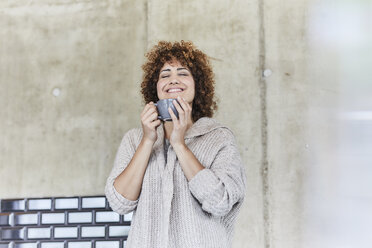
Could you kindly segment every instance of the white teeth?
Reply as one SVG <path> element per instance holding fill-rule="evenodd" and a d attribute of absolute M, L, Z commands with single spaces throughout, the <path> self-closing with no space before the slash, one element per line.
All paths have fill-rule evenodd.
<path fill-rule="evenodd" d="M 174 89 L 170 89 L 169 88 L 168 93 L 178 92 L 181 92 L 183 90 L 181 89 L 178 88 Z"/>

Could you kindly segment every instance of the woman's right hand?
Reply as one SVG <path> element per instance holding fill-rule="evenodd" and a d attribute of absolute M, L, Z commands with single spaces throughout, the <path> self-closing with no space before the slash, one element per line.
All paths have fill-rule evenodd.
<path fill-rule="evenodd" d="M 141 121 L 143 132 L 143 136 L 142 140 L 144 141 L 148 141 L 154 143 L 157 139 L 157 134 L 156 130 L 157 128 L 161 123 L 161 122 L 158 118 L 157 119 L 158 115 L 157 109 L 153 102 L 149 102 L 151 103 L 146 104 L 141 114 Z"/>

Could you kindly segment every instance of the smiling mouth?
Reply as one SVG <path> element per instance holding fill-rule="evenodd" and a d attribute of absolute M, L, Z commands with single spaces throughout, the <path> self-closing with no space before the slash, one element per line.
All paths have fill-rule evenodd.
<path fill-rule="evenodd" d="M 165 92 L 170 93 L 181 92 L 184 90 L 180 88 L 171 88 L 173 89 L 169 89 Z"/>

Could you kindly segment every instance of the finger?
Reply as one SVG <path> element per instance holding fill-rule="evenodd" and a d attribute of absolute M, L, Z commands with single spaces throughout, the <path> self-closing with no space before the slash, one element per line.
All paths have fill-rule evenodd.
<path fill-rule="evenodd" d="M 161 123 L 162 122 L 158 119 L 159 120 L 154 121 L 150 124 L 152 127 L 156 127 L 160 125 Z"/>
<path fill-rule="evenodd" d="M 171 108 L 169 106 L 168 110 L 171 116 L 172 120 L 175 125 L 178 125 L 179 123 L 179 121 Z"/>
<path fill-rule="evenodd" d="M 190 104 L 183 98 L 179 97 L 179 101 L 185 113 L 184 118 L 185 118 L 184 121 L 188 123 L 189 121 L 190 119 L 191 121 L 192 109 L 191 104 Z"/>
<path fill-rule="evenodd" d="M 179 96 L 177 98 L 179 102 L 180 105 L 184 111 L 188 110 L 189 108 L 188 109 L 188 104 L 184 99 Z"/>
<path fill-rule="evenodd" d="M 181 105 L 181 106 L 187 115 L 191 115 L 190 114 L 192 110 L 191 104 L 188 103 L 184 98 L 180 98 L 179 101 Z"/>
<path fill-rule="evenodd" d="M 178 112 L 180 115 L 180 113 L 184 113 L 184 111 L 180 105 L 176 100 L 173 100 L 173 104 Z"/>
<path fill-rule="evenodd" d="M 192 108 L 191 104 L 187 102 L 184 98 L 182 98 L 185 103 L 185 105 L 186 105 L 188 110 L 191 112 Z"/>
<path fill-rule="evenodd" d="M 149 106 L 151 107 L 147 110 L 146 114 L 145 112 L 141 119 L 144 120 L 148 118 L 148 117 L 154 113 L 158 114 L 157 113 L 157 110 L 155 106 L 151 106 L 153 107 Z"/>
<path fill-rule="evenodd" d="M 157 113 L 153 113 L 150 115 L 145 119 L 144 119 L 143 123 L 144 121 L 144 124 L 151 124 L 152 122 L 157 120 L 158 115 Z"/>
<path fill-rule="evenodd" d="M 141 117 L 152 107 L 150 106 L 154 106 L 152 101 L 147 104 L 146 105 L 141 113 Z"/>
<path fill-rule="evenodd" d="M 146 104 L 141 113 L 141 117 L 144 113 L 146 113 L 150 106 L 150 103 Z"/>
<path fill-rule="evenodd" d="M 185 118 L 185 113 L 184 111 L 176 100 L 175 101 L 174 99 L 173 104 L 177 110 L 178 112 L 179 119 L 181 122 L 182 123 L 184 122 Z"/>

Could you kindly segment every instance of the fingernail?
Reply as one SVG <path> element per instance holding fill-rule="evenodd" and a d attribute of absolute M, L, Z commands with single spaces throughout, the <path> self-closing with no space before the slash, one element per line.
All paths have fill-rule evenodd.
<path fill-rule="evenodd" d="M 177 96 L 177 99 L 181 99 L 181 97 L 179 96 Z"/>

